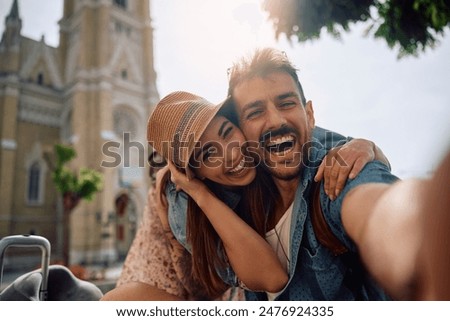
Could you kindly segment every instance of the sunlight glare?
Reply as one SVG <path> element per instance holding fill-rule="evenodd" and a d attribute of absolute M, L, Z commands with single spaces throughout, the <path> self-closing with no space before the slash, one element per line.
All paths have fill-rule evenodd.
<path fill-rule="evenodd" d="M 171 39 L 180 39 L 178 43 L 171 44 L 174 52 L 180 53 L 180 57 L 171 56 L 172 58 L 181 59 L 189 65 L 196 66 L 196 76 L 188 72 L 180 71 L 180 74 L 184 74 L 190 77 L 204 79 L 212 78 L 210 74 L 223 74 L 219 97 L 223 97 L 224 89 L 226 85 L 226 71 L 232 62 L 244 52 L 251 52 L 255 47 L 268 46 L 274 46 L 275 42 L 273 31 L 265 16 L 265 12 L 261 8 L 261 0 L 238 0 L 218 1 L 194 0 L 187 4 L 177 0 L 177 6 L 172 8 L 174 27 L 170 32 L 176 33 L 178 37 L 172 36 Z M 186 20 L 189 16 L 198 18 L 194 20 Z"/>

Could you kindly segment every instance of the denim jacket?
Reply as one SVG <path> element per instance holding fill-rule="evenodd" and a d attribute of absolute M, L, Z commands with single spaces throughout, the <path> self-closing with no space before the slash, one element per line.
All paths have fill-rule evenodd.
<path fill-rule="evenodd" d="M 349 254 L 335 256 L 325 247 L 321 245 L 315 236 L 307 203 L 310 193 L 310 188 L 317 169 L 326 153 L 334 146 L 344 143 L 350 139 L 329 131 L 316 127 L 313 133 L 313 142 L 308 162 L 304 167 L 295 197 L 292 216 L 289 273 L 289 281 L 279 295 L 276 300 L 382 300 L 389 299 L 382 290 L 363 269 L 358 257 L 355 245 L 347 235 L 342 224 L 340 212 L 344 197 L 353 188 L 364 183 L 375 182 L 391 183 L 397 180 L 385 165 L 377 161 L 368 163 L 356 178 L 347 182 L 345 187 L 334 202 L 326 196 L 322 183 L 320 196 L 321 204 L 326 220 L 331 229 L 338 239 L 350 250 Z M 176 239 L 189 250 L 189 246 L 186 241 L 186 220 L 187 198 L 183 192 L 176 192 L 174 185 L 170 183 L 166 191 L 169 204 L 169 223 Z M 232 286 L 238 286 L 238 280 L 233 270 L 229 267 L 222 271 L 218 271 L 224 281 Z M 246 291 L 246 300 L 267 300 L 266 293 Z M 226 194 L 225 199 L 230 207 L 234 208 L 239 199 L 239 195 Z"/>

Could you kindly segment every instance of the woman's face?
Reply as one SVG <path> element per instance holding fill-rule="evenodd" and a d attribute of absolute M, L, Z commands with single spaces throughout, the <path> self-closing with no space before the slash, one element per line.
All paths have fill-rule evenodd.
<path fill-rule="evenodd" d="M 216 116 L 210 123 L 200 139 L 199 144 L 194 150 L 190 164 L 197 177 L 201 179 L 205 178 L 225 186 L 245 186 L 252 182 L 255 177 L 256 173 L 253 159 L 246 155 L 247 151 L 247 146 L 245 138 L 239 128 L 235 126 L 226 118 L 222 116 Z"/>

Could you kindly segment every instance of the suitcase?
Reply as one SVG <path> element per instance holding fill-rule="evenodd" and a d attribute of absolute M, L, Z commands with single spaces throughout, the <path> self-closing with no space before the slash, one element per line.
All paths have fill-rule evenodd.
<path fill-rule="evenodd" d="M 37 247 L 41 249 L 42 253 L 42 259 L 41 268 L 18 277 L 0 293 L 0 301 L 22 301 L 26 300 L 37 301 L 51 300 L 52 301 L 95 301 L 100 299 L 103 295 L 100 289 L 90 282 L 77 279 L 70 270 L 63 266 L 57 265 L 50 265 L 51 246 L 48 240 L 44 237 L 32 235 L 15 235 L 5 237 L 0 240 L 0 287 L 2 284 L 5 250 L 10 247 Z"/>
<path fill-rule="evenodd" d="M 39 300 L 43 301 L 47 300 L 48 290 L 48 281 L 51 247 L 50 242 L 45 238 L 40 236 L 30 235 L 14 235 L 5 237 L 0 240 L 0 286 L 2 285 L 3 273 L 4 262 L 3 262 L 6 250 L 10 247 L 37 247 L 41 249 L 42 253 L 41 267 L 40 272 L 42 276 L 42 280 L 41 285 L 39 291 Z"/>

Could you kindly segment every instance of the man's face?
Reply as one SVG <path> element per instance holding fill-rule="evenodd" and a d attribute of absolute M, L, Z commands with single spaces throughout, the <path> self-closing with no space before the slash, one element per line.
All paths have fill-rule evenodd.
<path fill-rule="evenodd" d="M 301 103 L 300 94 L 295 82 L 289 74 L 281 72 L 274 72 L 263 78 L 255 77 L 236 86 L 232 94 L 235 102 L 241 128 L 244 134 L 250 143 L 258 143 L 257 150 L 263 164 L 275 178 L 289 180 L 298 177 L 302 162 L 302 146 L 310 140 L 311 132 L 314 127 L 314 119 L 311 101 L 304 109 Z"/>

